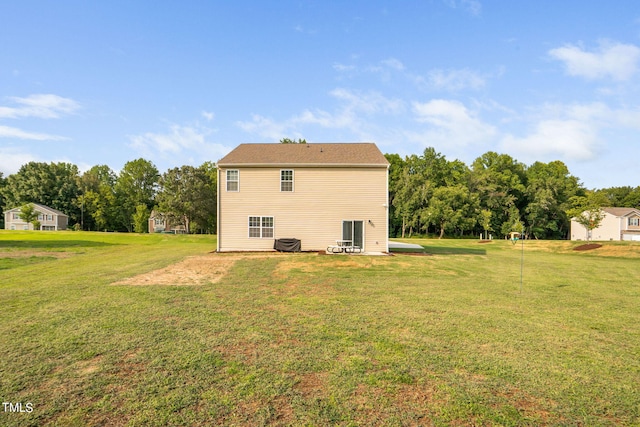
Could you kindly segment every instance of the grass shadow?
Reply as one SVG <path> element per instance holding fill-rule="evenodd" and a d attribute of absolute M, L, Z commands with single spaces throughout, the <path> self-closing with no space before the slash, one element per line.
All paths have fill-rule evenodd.
<path fill-rule="evenodd" d="M 486 255 L 487 251 L 484 249 L 480 249 L 464 247 L 453 247 L 431 246 L 424 246 L 423 244 L 424 252 L 435 255 Z"/>
<path fill-rule="evenodd" d="M 390 249 L 390 253 L 395 254 L 417 254 L 440 255 L 486 255 L 486 249 L 479 249 L 459 247 L 426 246 L 422 245 L 423 250 L 411 248 L 396 248 Z"/>

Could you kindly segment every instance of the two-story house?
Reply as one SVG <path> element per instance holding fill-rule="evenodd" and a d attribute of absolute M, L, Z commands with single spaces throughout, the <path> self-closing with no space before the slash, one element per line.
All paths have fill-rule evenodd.
<path fill-rule="evenodd" d="M 241 144 L 218 162 L 218 251 L 273 251 L 275 239 L 286 238 L 300 239 L 302 251 L 324 250 L 340 241 L 360 248 L 365 252 L 388 252 L 388 162 L 374 143 L 309 143 L 305 144 Z"/>
<path fill-rule="evenodd" d="M 591 240 L 602 241 L 611 240 L 615 241 L 626 240 L 640 241 L 640 210 L 633 208 L 609 207 L 602 207 L 604 215 L 599 227 L 596 228 L 591 231 Z M 588 231 L 574 219 L 571 220 L 571 240 L 587 240 L 587 235 Z"/>
<path fill-rule="evenodd" d="M 154 209 L 151 213 L 148 222 L 148 229 L 149 233 L 162 233 L 185 234 L 187 233 L 186 227 L 182 224 L 177 224 L 169 220 L 167 216 L 160 212 Z"/>
<path fill-rule="evenodd" d="M 68 223 L 68 216 L 60 211 L 41 204 L 33 203 L 32 204 L 35 210 L 39 213 L 37 218 L 40 223 L 40 230 L 63 230 L 67 229 Z M 24 221 L 20 218 L 21 208 L 19 207 L 7 210 L 4 214 L 5 216 L 5 229 L 10 230 L 33 230 L 33 225 Z"/>

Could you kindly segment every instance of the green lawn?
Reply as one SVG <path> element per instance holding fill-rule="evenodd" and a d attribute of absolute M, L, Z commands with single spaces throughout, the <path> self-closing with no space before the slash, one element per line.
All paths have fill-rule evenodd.
<path fill-rule="evenodd" d="M 640 244 L 610 243 L 594 251 L 575 252 L 573 242 L 525 242 L 522 288 L 521 275 L 522 246 L 505 241 L 411 240 L 424 246 L 427 256 L 399 255 L 388 257 L 299 254 L 260 257 L 210 254 L 216 244 L 214 236 L 135 235 L 111 233 L 37 232 L 0 232 L 0 400 L 33 404 L 31 413 L 0 412 L 0 426 L 309 425 L 563 425 L 640 425 Z M 219 281 L 198 286 L 111 285 L 122 279 L 162 268 L 194 255 L 209 257 L 212 265 L 223 260 L 236 262 Z"/>

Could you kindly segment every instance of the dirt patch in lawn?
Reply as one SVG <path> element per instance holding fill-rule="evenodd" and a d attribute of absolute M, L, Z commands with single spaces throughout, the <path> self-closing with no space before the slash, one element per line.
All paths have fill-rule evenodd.
<path fill-rule="evenodd" d="M 312 372 L 301 375 L 293 388 L 306 397 L 314 396 L 317 397 L 325 394 L 328 382 L 328 373 L 324 372 Z"/>
<path fill-rule="evenodd" d="M 585 251 L 590 250 L 597 249 L 602 247 L 602 245 L 600 244 L 590 243 L 592 244 L 583 244 L 572 249 L 575 251 Z"/>
<path fill-rule="evenodd" d="M 186 286 L 198 286 L 217 282 L 223 278 L 238 260 L 253 258 L 261 258 L 285 256 L 277 252 L 259 253 L 252 252 L 250 253 L 235 253 L 231 255 L 224 255 L 217 253 L 211 253 L 204 255 L 188 257 L 181 261 L 163 268 L 138 275 L 111 284 L 113 285 L 130 285 L 134 286 L 155 285 Z"/>
<path fill-rule="evenodd" d="M 221 256 L 220 255 L 208 255 L 188 257 L 182 261 L 168 266 L 164 268 L 134 276 L 112 284 L 117 285 L 130 285 L 134 286 L 147 285 L 161 285 L 184 286 L 202 285 L 219 281 L 242 256 Z"/>

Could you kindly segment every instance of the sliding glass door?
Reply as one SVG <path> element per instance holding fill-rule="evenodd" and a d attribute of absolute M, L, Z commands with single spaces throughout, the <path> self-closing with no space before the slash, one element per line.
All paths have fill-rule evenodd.
<path fill-rule="evenodd" d="M 351 241 L 352 245 L 360 248 L 364 250 L 364 221 L 348 220 L 344 220 L 342 223 L 342 239 L 345 240 Z"/>

